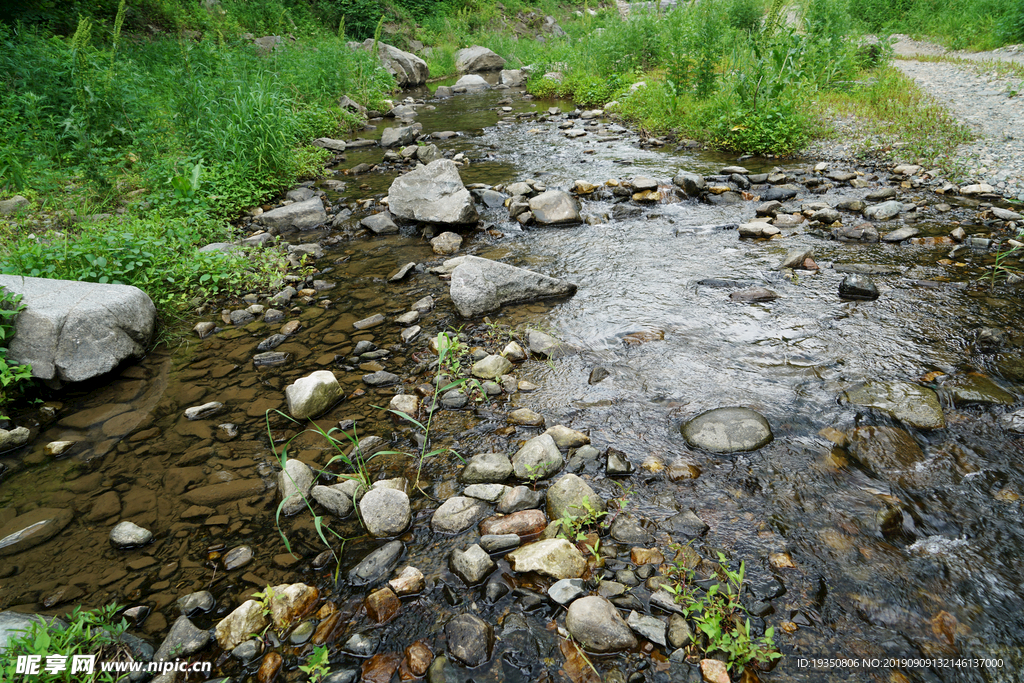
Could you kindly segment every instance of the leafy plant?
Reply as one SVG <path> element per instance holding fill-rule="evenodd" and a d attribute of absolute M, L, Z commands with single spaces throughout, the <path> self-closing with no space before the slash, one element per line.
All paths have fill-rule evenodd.
<path fill-rule="evenodd" d="M 309 683 L 318 683 L 330 672 L 329 653 L 328 647 L 324 645 L 314 646 L 313 652 L 307 660 L 307 664 L 297 667 L 302 671 L 307 674 Z"/>
<path fill-rule="evenodd" d="M 19 313 L 26 308 L 21 301 L 23 296 L 13 294 L 0 286 L 0 411 L 10 399 L 10 394 L 18 385 L 22 385 L 30 381 L 32 376 L 30 364 L 13 364 L 7 357 L 9 343 L 15 333 L 15 320 Z M 8 419 L 4 415 L 0 414 L 0 419 Z"/>
<path fill-rule="evenodd" d="M 588 497 L 584 497 L 581 505 L 571 507 L 581 513 L 577 515 L 567 513 L 557 521 L 559 528 L 558 535 L 573 543 L 577 543 L 586 539 L 591 531 L 606 528 L 608 524 L 605 518 L 609 515 L 606 511 L 597 509 Z M 596 549 L 592 553 L 597 556 Z"/>

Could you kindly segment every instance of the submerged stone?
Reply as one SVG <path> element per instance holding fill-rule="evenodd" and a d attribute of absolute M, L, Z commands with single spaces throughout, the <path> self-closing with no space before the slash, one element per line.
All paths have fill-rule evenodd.
<path fill-rule="evenodd" d="M 701 414 L 681 426 L 681 433 L 690 445 L 718 453 L 728 453 L 750 451 L 761 448 L 772 441 L 773 435 L 768 421 L 760 414 L 747 408 L 739 407 L 728 407 L 711 410 Z"/>

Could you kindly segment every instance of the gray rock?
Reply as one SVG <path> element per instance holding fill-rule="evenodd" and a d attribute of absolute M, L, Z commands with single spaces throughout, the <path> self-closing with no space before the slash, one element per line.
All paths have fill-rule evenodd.
<path fill-rule="evenodd" d="M 668 622 L 668 626 L 667 639 L 672 648 L 682 648 L 689 644 L 693 637 L 693 633 L 686 618 L 680 614 L 670 614 Z"/>
<path fill-rule="evenodd" d="M 502 70 L 499 75 L 499 83 L 512 88 L 525 86 L 526 81 L 526 77 L 521 69 L 517 69 L 515 70 Z"/>
<path fill-rule="evenodd" d="M 311 189 L 307 187 L 301 187 L 288 191 L 286 194 L 286 199 L 295 202 L 300 202 L 308 200 L 315 196 L 315 192 Z"/>
<path fill-rule="evenodd" d="M 391 73 L 400 87 L 405 88 L 423 85 L 426 81 L 429 75 L 428 67 L 425 61 L 415 55 L 378 41 L 378 56 L 385 69 Z M 374 43 L 373 38 L 368 38 L 362 45 L 363 49 L 371 50 Z"/>
<path fill-rule="evenodd" d="M 260 640 L 254 638 L 247 640 L 231 650 L 231 655 L 242 662 L 243 664 L 247 664 L 251 662 L 263 653 L 263 646 Z"/>
<path fill-rule="evenodd" d="M 574 284 L 524 269 L 473 256 L 465 256 L 460 264 L 452 271 L 450 293 L 457 310 L 463 317 L 473 317 L 498 310 L 502 305 L 530 301 L 545 297 L 573 295 L 577 288 Z"/>
<path fill-rule="evenodd" d="M 660 526 L 664 529 L 675 535 L 680 535 L 689 538 L 696 538 L 701 536 L 709 530 L 709 526 L 702 520 L 691 510 L 685 510 L 662 521 Z"/>
<path fill-rule="evenodd" d="M 122 549 L 137 547 L 149 543 L 153 538 L 152 532 L 128 521 L 121 521 L 111 530 L 110 539 L 115 547 Z"/>
<path fill-rule="evenodd" d="M 402 378 L 394 374 L 386 371 L 378 371 L 363 376 L 362 381 L 371 386 L 377 387 L 388 386 L 400 383 Z"/>
<path fill-rule="evenodd" d="M 79 382 L 105 374 L 127 359 L 141 358 L 146 353 L 154 331 L 156 309 L 148 295 L 134 286 L 105 284 L 5 275 L 0 275 L 0 287 L 15 295 L 21 294 L 25 309 L 15 319 L 15 335 L 8 347 L 8 360 L 21 364 L 31 364 L 33 377 L 47 380 L 55 378 L 67 382 Z"/>
<path fill-rule="evenodd" d="M 522 573 L 533 571 L 557 579 L 580 578 L 586 570 L 586 560 L 577 547 L 563 538 L 556 538 L 534 542 L 518 548 L 505 556 L 514 571 Z"/>
<path fill-rule="evenodd" d="M 344 152 L 346 148 L 346 144 L 344 140 L 334 139 L 332 138 L 323 137 L 312 140 L 312 145 L 336 152 Z"/>
<path fill-rule="evenodd" d="M 525 486 L 517 486 L 508 488 L 499 500 L 497 506 L 497 512 L 504 514 L 509 514 L 523 510 L 539 508 L 544 502 L 546 494 L 542 491 L 535 491 Z"/>
<path fill-rule="evenodd" d="M 707 191 L 707 184 L 705 180 L 702 176 L 684 171 L 680 171 L 673 179 L 673 183 L 681 188 L 688 197 L 698 197 Z"/>
<path fill-rule="evenodd" d="M 284 468 L 279 475 L 279 489 L 283 503 L 280 511 L 285 515 L 293 515 L 306 508 L 309 495 L 314 479 L 313 471 L 304 463 L 295 459 L 288 459 Z"/>
<path fill-rule="evenodd" d="M 377 652 L 380 645 L 380 636 L 372 632 L 367 633 L 358 633 L 354 634 L 343 643 L 341 647 L 342 652 L 363 659 L 368 658 Z"/>
<path fill-rule="evenodd" d="M 428 164 L 443 158 L 442 153 L 436 145 L 432 144 L 417 146 L 416 156 L 419 161 L 424 164 Z"/>
<path fill-rule="evenodd" d="M 482 535 L 478 544 L 489 553 L 495 553 L 516 548 L 521 544 L 521 537 L 517 534 L 507 534 L 495 535 Z"/>
<path fill-rule="evenodd" d="M 570 346 L 552 336 L 534 329 L 527 329 L 527 344 L 531 352 L 546 358 L 553 359 L 558 358 L 569 353 L 573 350 Z"/>
<path fill-rule="evenodd" d="M 909 227 L 904 227 L 888 233 L 881 237 L 881 241 L 892 243 L 898 243 L 916 236 L 921 233 L 917 227 Z"/>
<path fill-rule="evenodd" d="M 376 314 L 367 318 L 357 321 L 353 325 L 354 329 L 359 330 L 372 328 L 385 322 L 385 318 L 383 314 Z"/>
<path fill-rule="evenodd" d="M 871 300 L 877 299 L 879 295 L 878 290 L 874 283 L 868 275 L 864 274 L 849 274 L 844 277 L 839 286 L 839 296 L 842 298 L 852 299 Z"/>
<path fill-rule="evenodd" d="M 314 197 L 307 200 L 276 208 L 262 214 L 258 219 L 263 225 L 280 230 L 308 230 L 327 221 L 327 215 L 320 198 Z"/>
<path fill-rule="evenodd" d="M 944 414 L 936 393 L 931 389 L 907 382 L 867 382 L 844 392 L 845 399 L 851 403 L 877 409 L 887 413 L 896 419 L 919 429 L 937 429 L 945 427 Z"/>
<path fill-rule="evenodd" d="M 372 586 L 386 579 L 397 564 L 404 550 L 402 542 L 395 540 L 384 545 L 370 553 L 350 571 L 347 576 L 349 583 L 353 586 Z"/>
<path fill-rule="evenodd" d="M 74 516 L 70 510 L 51 508 L 37 508 L 11 519 L 0 527 L 0 556 L 12 555 L 45 542 L 60 533 L 70 522 Z M 128 539 L 129 535 L 125 533 L 121 538 Z M 151 535 L 143 543 L 148 542 Z"/>
<path fill-rule="evenodd" d="M 488 208 L 498 208 L 503 206 L 506 198 L 502 193 L 488 189 L 483 189 L 479 190 L 475 190 L 472 192 L 475 197 Z"/>
<path fill-rule="evenodd" d="M 479 545 L 474 544 L 465 550 L 453 549 L 449 558 L 449 567 L 453 573 L 469 586 L 479 584 L 495 569 L 496 565 L 485 550 Z"/>
<path fill-rule="evenodd" d="M 559 190 L 548 190 L 529 199 L 529 208 L 533 215 L 536 222 L 541 225 L 562 225 L 573 224 L 581 222 L 578 203 L 569 193 Z"/>
<path fill-rule="evenodd" d="M 542 434 L 529 440 L 512 458 L 513 469 L 516 476 L 521 479 L 530 480 L 538 480 L 547 478 L 559 471 L 563 465 L 563 458 L 551 436 L 546 434 Z"/>
<path fill-rule="evenodd" d="M 779 270 L 788 268 L 792 269 L 801 267 L 805 260 L 813 257 L 813 250 L 808 248 L 799 248 L 788 251 L 782 262 L 779 264 Z"/>
<path fill-rule="evenodd" d="M 865 200 L 871 202 L 881 202 L 885 200 L 892 199 L 897 196 L 897 190 L 893 187 L 883 187 L 869 193 L 865 196 Z"/>
<path fill-rule="evenodd" d="M 654 542 L 654 536 L 643 527 L 640 523 L 633 515 L 627 513 L 616 515 L 611 524 L 609 532 L 611 538 L 621 543 L 637 546 L 647 546 Z"/>
<path fill-rule="evenodd" d="M 812 213 L 811 220 L 828 225 L 830 225 L 841 220 L 842 216 L 836 209 L 830 208 L 825 208 Z"/>
<path fill-rule="evenodd" d="M 320 370 L 300 379 L 285 388 L 285 393 L 289 412 L 293 418 L 300 420 L 315 417 L 321 414 L 343 397 L 343 391 L 332 371 Z"/>
<path fill-rule="evenodd" d="M 258 344 L 256 348 L 257 352 L 266 352 L 272 350 L 287 340 L 287 336 L 282 334 L 274 334 L 269 337 Z"/>
<path fill-rule="evenodd" d="M 627 624 L 636 634 L 641 636 L 651 642 L 663 647 L 667 647 L 667 624 L 662 620 L 656 617 L 645 615 L 640 615 L 635 611 L 631 611 L 627 619 Z"/>
<path fill-rule="evenodd" d="M 729 297 L 731 301 L 746 302 L 765 302 L 775 300 L 779 298 L 779 294 L 772 290 L 761 287 L 753 287 L 730 293 Z"/>
<path fill-rule="evenodd" d="M 622 476 L 630 474 L 634 471 L 633 465 L 628 458 L 627 454 L 614 448 L 609 447 L 606 452 L 606 472 L 607 476 Z"/>
<path fill-rule="evenodd" d="M 348 487 L 344 484 L 337 484 L 330 486 L 314 486 L 311 490 L 311 495 L 315 501 L 339 518 L 343 518 L 351 514 L 354 508 L 352 497 L 347 491 Z"/>
<path fill-rule="evenodd" d="M 26 427 L 22 426 L 9 430 L 0 429 L 0 452 L 19 447 L 27 443 L 31 435 L 31 431 Z"/>
<path fill-rule="evenodd" d="M 275 351 L 254 354 L 253 361 L 254 365 L 258 367 L 270 367 L 282 365 L 288 361 L 289 354 Z"/>
<path fill-rule="evenodd" d="M 490 659 L 493 649 L 494 642 L 493 627 L 477 616 L 470 614 L 461 614 L 450 620 L 444 627 L 448 655 L 468 668 L 474 668 L 480 666 Z"/>
<path fill-rule="evenodd" d="M 183 596 L 175 602 L 182 615 L 189 617 L 208 612 L 213 609 L 216 603 L 213 595 L 208 591 L 200 591 Z"/>
<path fill-rule="evenodd" d="M 418 135 L 422 130 L 422 124 L 417 123 L 409 126 L 395 127 L 390 127 L 383 130 L 380 143 L 382 147 L 388 148 L 395 147 L 404 147 L 414 143 Z"/>
<path fill-rule="evenodd" d="M 507 374 L 512 367 L 512 363 L 504 357 L 499 355 L 490 355 L 477 362 L 471 367 L 471 374 L 475 377 L 482 379 L 495 379 Z"/>
<path fill-rule="evenodd" d="M 185 616 L 181 616 L 173 624 L 167 636 L 157 650 L 153 657 L 153 661 L 165 661 L 183 658 L 201 650 L 212 639 L 209 632 L 198 628 Z"/>
<path fill-rule="evenodd" d="M 462 391 L 458 389 L 453 389 L 446 392 L 441 396 L 440 403 L 443 408 L 454 410 L 462 409 L 468 402 L 468 396 Z"/>
<path fill-rule="evenodd" d="M 385 212 L 377 213 L 362 219 L 359 223 L 360 226 L 378 235 L 389 235 L 398 234 L 399 230 L 393 221 L 389 212 Z"/>
<path fill-rule="evenodd" d="M 561 605 L 565 605 L 587 594 L 584 583 L 581 579 L 561 579 L 553 584 L 548 590 L 549 597 L 555 602 Z"/>
<path fill-rule="evenodd" d="M 1001 422 L 1005 429 L 1014 433 L 1020 434 L 1024 434 L 1024 409 L 1002 415 Z"/>
<path fill-rule="evenodd" d="M 578 599 L 569 606 L 566 616 L 566 627 L 569 632 L 587 651 L 597 653 L 615 652 L 634 649 L 638 644 L 632 631 L 613 604 L 606 599 L 598 596 L 586 596 Z"/>
<path fill-rule="evenodd" d="M 231 550 L 223 556 L 223 562 L 225 570 L 232 571 L 247 565 L 252 561 L 254 554 L 251 548 L 247 546 L 240 546 Z"/>
<path fill-rule="evenodd" d="M 463 74 L 502 70 L 506 64 L 504 59 L 486 47 L 478 46 L 472 46 L 458 51 L 455 56 L 456 73 Z"/>
<path fill-rule="evenodd" d="M 402 491 L 391 488 L 374 488 L 366 493 L 359 502 L 359 506 L 362 520 L 369 534 L 376 537 L 387 537 L 396 536 L 404 532 L 409 526 L 412 520 L 410 501 L 408 495 Z"/>
<path fill-rule="evenodd" d="M 992 207 L 990 210 L 995 217 L 1001 220 L 1008 221 L 1019 221 L 1024 220 L 1024 215 L 1017 212 L 997 207 Z"/>
<path fill-rule="evenodd" d="M 214 401 L 186 409 L 184 415 L 189 421 L 209 418 L 219 414 L 224 409 L 224 404 L 219 402 Z"/>
<path fill-rule="evenodd" d="M 445 232 L 430 240 L 430 242 L 433 253 L 440 255 L 451 255 L 457 253 L 463 242 L 462 237 L 455 233 L 451 232 Z"/>
<path fill-rule="evenodd" d="M 718 453 L 730 453 L 756 450 L 769 443 L 774 438 L 769 424 L 762 415 L 750 409 L 741 407 L 725 407 L 704 412 L 681 426 L 681 433 L 690 445 Z"/>
<path fill-rule="evenodd" d="M 470 74 L 461 77 L 452 87 L 452 91 L 455 93 L 482 92 L 490 89 L 490 85 L 482 76 Z"/>
<path fill-rule="evenodd" d="M 439 159 L 395 179 L 389 189 L 389 207 L 393 214 L 401 219 L 440 224 L 462 224 L 475 223 L 479 217 L 470 193 L 465 187 L 454 162 L 446 159 Z"/>
<path fill-rule="evenodd" d="M 459 474 L 459 481 L 467 484 L 486 483 L 500 483 L 513 474 L 513 467 L 508 457 L 501 453 L 492 452 L 474 455 Z"/>
<path fill-rule="evenodd" d="M 896 216 L 902 211 L 903 207 L 902 203 L 898 201 L 888 201 L 868 207 L 863 210 L 863 215 L 867 218 L 881 221 L 890 219 Z"/>
<path fill-rule="evenodd" d="M 876 228 L 870 223 L 862 223 L 852 226 L 839 226 L 833 229 L 831 234 L 834 239 L 845 242 L 866 242 L 871 243 L 879 241 L 879 234 Z"/>
<path fill-rule="evenodd" d="M 565 474 L 549 487 L 547 494 L 547 510 L 549 518 L 553 520 L 561 519 L 567 516 L 584 517 L 588 515 L 590 510 L 601 511 L 606 510 L 606 503 L 587 483 L 575 474 Z"/>
<path fill-rule="evenodd" d="M 500 484 L 471 484 L 464 489 L 463 494 L 469 497 L 478 499 L 490 503 L 496 503 L 506 492 L 511 490 L 510 487 Z"/>
<path fill-rule="evenodd" d="M 438 532 L 447 533 L 460 533 L 472 527 L 489 513 L 490 506 L 480 500 L 462 496 L 457 496 L 449 499 L 439 506 L 432 516 L 431 523 L 433 529 Z"/>
<path fill-rule="evenodd" d="M 30 204 L 29 200 L 22 196 L 16 195 L 9 199 L 0 201 L 0 216 L 6 216 L 28 208 Z"/>
<path fill-rule="evenodd" d="M 307 256 L 316 259 L 320 258 L 324 256 L 324 250 L 319 244 L 313 243 L 302 243 L 304 244 L 293 245 L 291 244 L 287 247 L 289 254 L 305 257 Z M 292 297 L 296 293 L 294 288 L 288 287 L 283 291 L 292 290 Z"/>

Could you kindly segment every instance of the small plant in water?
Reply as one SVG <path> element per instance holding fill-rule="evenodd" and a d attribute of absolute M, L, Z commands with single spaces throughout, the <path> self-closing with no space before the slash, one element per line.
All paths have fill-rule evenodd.
<path fill-rule="evenodd" d="M 329 655 L 328 649 L 325 645 L 315 646 L 313 652 L 308 659 L 306 664 L 298 667 L 301 671 L 307 674 L 309 683 L 318 683 L 330 672 Z"/>

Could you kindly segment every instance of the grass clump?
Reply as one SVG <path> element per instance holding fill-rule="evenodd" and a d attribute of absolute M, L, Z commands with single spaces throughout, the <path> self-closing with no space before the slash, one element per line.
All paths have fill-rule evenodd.
<path fill-rule="evenodd" d="M 850 12 L 853 18 L 868 30 L 881 33 L 906 33 L 918 37 L 939 40 L 952 49 L 989 50 L 1005 45 L 1024 42 L 1024 4 L 1017 0 L 954 0 L 947 2 L 936 0 L 901 0 L 895 3 L 882 0 L 850 0 Z"/>
<path fill-rule="evenodd" d="M 27 364 L 20 364 L 14 363 L 7 358 L 8 346 L 15 333 L 14 323 L 17 316 L 26 307 L 21 302 L 21 295 L 15 295 L 0 286 L 0 411 L 3 411 L 4 407 L 11 399 L 12 394 L 18 390 L 19 385 L 23 385 L 31 380 L 31 366 Z M 0 421 L 8 418 L 0 412 Z"/>

